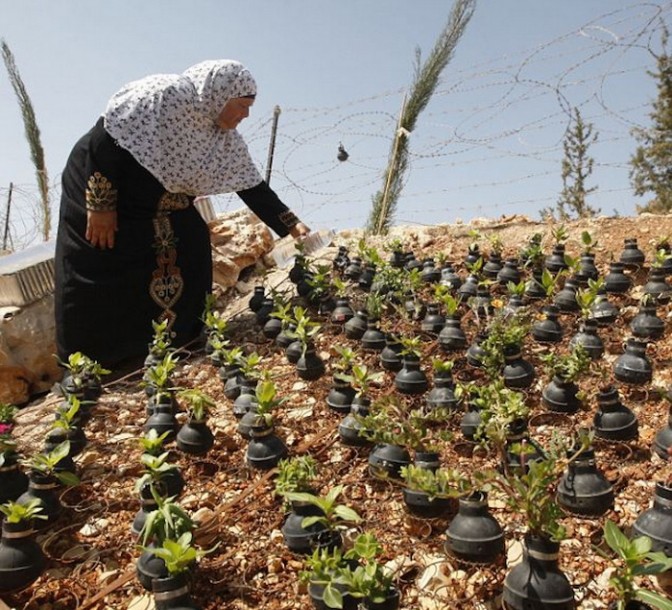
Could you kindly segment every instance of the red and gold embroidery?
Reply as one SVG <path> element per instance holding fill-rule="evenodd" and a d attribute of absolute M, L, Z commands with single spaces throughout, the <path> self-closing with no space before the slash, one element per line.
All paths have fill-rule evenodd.
<path fill-rule="evenodd" d="M 160 316 L 161 321 L 168 320 L 168 329 L 172 328 L 177 315 L 172 308 L 182 295 L 184 284 L 180 269 L 176 264 L 177 252 L 175 245 L 175 239 L 169 217 L 164 213 L 159 213 L 154 220 L 155 238 L 154 246 L 157 254 L 157 269 L 153 272 L 150 287 L 150 294 L 155 303 L 163 310 Z"/>
<path fill-rule="evenodd" d="M 93 211 L 111 211 L 116 209 L 117 201 L 117 190 L 112 187 L 112 183 L 104 176 L 99 172 L 95 172 L 88 178 L 86 193 L 85 191 L 86 208 Z"/>
<path fill-rule="evenodd" d="M 191 203 L 191 200 L 188 195 L 184 194 L 173 193 L 165 192 L 161 197 L 158 204 L 159 213 L 163 212 L 166 213 L 173 211 L 182 210 L 188 208 Z"/>
<path fill-rule="evenodd" d="M 288 211 L 283 212 L 279 215 L 279 219 L 287 228 L 291 228 L 295 226 L 299 221 L 298 217 L 290 210 L 286 210 Z"/>

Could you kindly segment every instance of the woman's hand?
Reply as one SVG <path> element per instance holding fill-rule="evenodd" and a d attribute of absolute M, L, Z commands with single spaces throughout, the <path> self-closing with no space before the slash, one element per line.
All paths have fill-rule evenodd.
<path fill-rule="evenodd" d="M 303 223 L 299 222 L 289 229 L 290 235 L 296 239 L 307 236 L 310 232 L 310 228 Z"/>
<path fill-rule="evenodd" d="M 116 210 L 108 211 L 99 211 L 87 210 L 87 224 L 85 236 L 92 246 L 104 249 L 114 247 L 115 233 L 117 230 L 117 214 Z"/>

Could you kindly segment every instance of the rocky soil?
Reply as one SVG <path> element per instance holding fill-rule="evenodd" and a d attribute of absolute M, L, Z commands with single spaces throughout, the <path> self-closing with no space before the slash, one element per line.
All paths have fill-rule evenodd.
<path fill-rule="evenodd" d="M 286 401 L 276 412 L 277 431 L 293 456 L 310 454 L 320 463 L 320 491 L 324 493 L 338 483 L 346 486 L 344 500 L 364 518 L 356 531 L 373 530 L 383 545 L 385 559 L 402 591 L 402 610 L 436 610 L 446 608 L 493 609 L 501 607 L 502 583 L 509 566 L 520 559 L 523 519 L 505 508 L 504 497 L 491 497 L 492 512 L 505 528 L 508 548 L 506 563 L 485 567 L 460 563 L 442 550 L 450 517 L 428 520 L 410 517 L 403 504 L 400 483 L 373 479 L 367 472 L 368 449 L 351 449 L 338 442 L 337 426 L 342 418 L 324 403 L 330 387 L 335 344 L 359 347 L 326 321 L 316 342 L 327 363 L 327 375 L 314 382 L 302 381 L 277 347 L 264 338 L 247 307 L 249 292 L 262 279 L 251 269 L 237 288 L 219 292 L 219 307 L 230 322 L 231 341 L 261 355 L 263 369 L 270 372 Z M 142 371 L 134 371 L 108 384 L 86 429 L 89 445 L 77 459 L 82 484 L 63 492 L 64 515 L 38 538 L 49 560 L 47 570 L 29 589 L 2 597 L 0 605 L 24 610 L 149 609 L 154 603 L 135 578 L 135 562 L 140 553 L 130 526 L 139 504 L 134 485 L 141 472 L 138 438 L 145 418 L 145 395 L 140 383 Z M 237 424 L 216 369 L 196 344 L 181 362 L 175 381 L 182 386 L 201 388 L 215 399 L 217 407 L 210 422 L 216 434 L 215 447 L 203 458 L 194 458 L 174 451 L 172 457 L 182 470 L 187 484 L 180 503 L 198 517 L 197 541 L 207 548 L 218 542 L 218 548 L 201 561 L 194 575 L 193 596 L 204 610 L 285 610 L 310 608 L 310 602 L 299 576 L 304 559 L 286 550 L 280 530 L 284 515 L 281 500 L 273 494 L 274 472 L 253 471 L 244 463 L 247 444 L 236 431 Z M 648 347 L 654 371 L 654 381 L 643 389 L 617 384 L 624 402 L 639 416 L 640 438 L 626 443 L 596 443 L 597 462 L 616 490 L 615 508 L 600 518 L 564 517 L 569 536 L 561 545 L 561 566 L 572 583 L 580 610 L 607 608 L 614 595 L 608 584 L 611 567 L 592 547 L 601 543 L 602 524 L 608 517 L 626 529 L 651 502 L 654 481 L 671 476 L 668 464 L 650 452 L 653 435 L 667 424 L 668 404 L 655 389 L 669 387 L 672 376 L 672 346 L 669 329 L 670 305 L 660 306 L 658 315 L 666 321 L 665 336 Z M 461 261 L 474 228 L 483 234 L 482 249 L 487 252 L 487 235 L 498 234 L 505 246 L 504 256 L 514 255 L 533 233 L 542 232 L 546 251 L 552 243 L 551 227 L 517 216 L 460 225 L 394 229 L 390 237 L 397 237 L 419 257 L 444 253 L 447 260 Z M 597 261 L 601 270 L 620 255 L 625 238 L 634 237 L 650 261 L 656 244 L 672 233 L 672 217 L 643 215 L 636 218 L 600 218 L 567 223 L 569 254 L 579 255 L 582 231 L 587 230 L 598 240 Z M 20 411 L 15 435 L 24 454 L 38 450 L 58 398 L 50 393 Z M 493 454 L 475 449 L 459 436 L 459 413 L 451 425 L 455 440 L 440 447 L 442 463 L 468 472 L 496 465 Z M 592 422 L 597 379 L 581 382 L 587 396 L 585 411 L 549 423 L 542 417 L 532 418 L 531 433 L 542 445 L 556 428 L 567 434 Z M 635 288 L 620 300 L 624 316 L 613 328 L 600 330 L 608 349 L 604 361 L 610 365 L 620 353 L 642 289 Z M 360 231 L 337 234 L 334 247 L 321 250 L 318 261 L 329 265 L 339 244 L 355 250 Z M 262 282 L 269 288 L 292 291 L 286 269 L 267 272 Z M 545 412 L 539 395 L 546 380 L 542 376 L 526 394 L 534 416 Z M 527 338 L 524 353 L 536 365 L 548 349 Z M 441 355 L 435 338 L 424 336 L 423 362 Z M 392 393 L 391 373 L 374 391 L 374 399 Z M 380 369 L 376 353 L 362 353 L 361 360 L 373 368 Z M 567 338 L 573 334 L 577 319 L 563 315 Z M 477 324 L 467 313 L 463 328 L 473 337 Z M 646 280 L 646 268 L 632 274 L 638 287 Z M 410 408 L 422 405 L 422 397 L 404 399 Z M 640 584 L 660 591 L 661 583 L 651 580 Z M 367 244 L 382 248 L 385 239 L 368 239 Z M 461 360 L 456 370 L 467 370 Z"/>

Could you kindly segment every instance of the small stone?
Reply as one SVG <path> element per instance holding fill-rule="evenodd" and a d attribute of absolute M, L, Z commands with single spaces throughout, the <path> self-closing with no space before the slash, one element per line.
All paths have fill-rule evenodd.
<path fill-rule="evenodd" d="M 281 530 L 277 529 L 273 529 L 275 530 L 272 530 L 269 536 L 271 542 L 282 542 L 283 540 L 283 536 Z"/>
<path fill-rule="evenodd" d="M 344 461 L 345 460 L 345 456 L 343 451 L 336 451 L 330 456 L 329 463 L 339 463 Z"/>
<path fill-rule="evenodd" d="M 399 577 L 409 573 L 418 567 L 418 564 L 408 556 L 398 556 L 389 561 L 384 565 L 384 569 L 389 573 L 394 575 L 395 577 Z"/>
<path fill-rule="evenodd" d="M 200 504 L 198 495 L 193 494 L 190 494 L 186 495 L 182 498 L 181 503 L 187 508 L 191 507 L 191 506 Z"/>
<path fill-rule="evenodd" d="M 267 561 L 266 565 L 269 574 L 277 574 L 283 571 L 284 569 L 283 563 L 281 557 L 270 557 Z"/>
<path fill-rule="evenodd" d="M 79 531 L 80 534 L 85 537 L 95 536 L 106 529 L 109 525 L 109 520 L 103 518 L 94 520 L 90 523 L 86 523 Z"/>
<path fill-rule="evenodd" d="M 82 467 L 100 463 L 102 459 L 101 453 L 95 450 L 90 449 L 86 449 L 78 456 L 77 460 L 78 464 Z"/>
<path fill-rule="evenodd" d="M 610 587 L 609 580 L 615 571 L 615 567 L 610 567 L 606 569 L 596 578 L 595 583 L 597 590 L 606 590 Z"/>
<path fill-rule="evenodd" d="M 208 522 L 211 520 L 215 513 L 211 508 L 207 507 L 201 507 L 192 514 L 192 518 L 195 522 L 200 524 Z"/>

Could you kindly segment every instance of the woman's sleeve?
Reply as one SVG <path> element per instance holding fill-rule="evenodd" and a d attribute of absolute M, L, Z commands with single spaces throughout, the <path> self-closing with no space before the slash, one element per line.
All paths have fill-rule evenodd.
<path fill-rule="evenodd" d="M 295 214 L 284 204 L 266 182 L 262 181 L 257 186 L 236 192 L 239 196 L 250 209 L 268 226 L 281 237 L 288 235 L 290 229 L 296 225 L 299 221 Z"/>
<path fill-rule="evenodd" d="M 122 149 L 115 144 L 113 138 L 104 130 L 102 117 L 91 132 L 85 170 L 87 178 L 87 184 L 85 193 L 86 209 L 94 211 L 111 211 L 116 209 L 118 189 L 118 171 L 123 153 Z"/>

